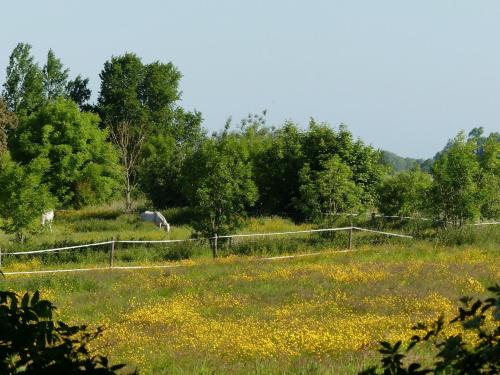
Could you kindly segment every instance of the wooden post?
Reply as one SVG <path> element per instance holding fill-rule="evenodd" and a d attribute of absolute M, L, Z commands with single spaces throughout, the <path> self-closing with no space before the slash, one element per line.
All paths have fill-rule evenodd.
<path fill-rule="evenodd" d="M 2 266 L 2 260 L 1 247 L 0 249 L 0 270 Z"/>
<path fill-rule="evenodd" d="M 352 225 L 349 229 L 349 244 L 348 242 L 349 249 L 352 249 L 352 239 L 353 229 Z"/>
<path fill-rule="evenodd" d="M 116 236 L 113 236 L 112 242 L 111 243 L 111 247 L 109 263 L 109 267 L 112 268 L 113 268 L 113 264 L 115 249 L 115 244 Z"/>
<path fill-rule="evenodd" d="M 213 253 L 213 258 L 217 258 L 218 254 L 217 255 L 218 237 L 216 232 L 215 235 L 213 239 L 213 249 L 212 247 Z"/>

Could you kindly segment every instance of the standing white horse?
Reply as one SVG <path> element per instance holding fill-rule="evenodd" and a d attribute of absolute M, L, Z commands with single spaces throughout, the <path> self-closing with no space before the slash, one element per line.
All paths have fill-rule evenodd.
<path fill-rule="evenodd" d="M 42 214 L 41 221 L 41 225 L 44 226 L 47 224 L 49 227 L 50 232 L 52 232 L 52 224 L 54 217 L 54 210 L 50 210 L 50 211 L 45 212 Z"/>
<path fill-rule="evenodd" d="M 170 225 L 162 214 L 158 211 L 153 212 L 151 211 L 146 211 L 140 214 L 140 219 L 143 221 L 149 221 L 154 223 L 161 228 L 164 227 L 167 232 L 170 232 Z"/>

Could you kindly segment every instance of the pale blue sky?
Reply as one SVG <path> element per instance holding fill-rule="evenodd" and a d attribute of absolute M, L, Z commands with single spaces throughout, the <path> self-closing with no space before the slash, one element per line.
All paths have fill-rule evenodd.
<path fill-rule="evenodd" d="M 50 47 L 75 76 L 78 72 L 90 78 L 95 99 L 99 85 L 98 74 L 109 57 L 129 51 L 137 53 L 147 63 L 155 60 L 172 61 L 182 72 L 183 107 L 201 110 L 205 119 L 204 126 L 210 130 L 220 130 L 229 115 L 238 120 L 248 113 L 268 109 L 268 123 L 278 125 L 288 118 L 305 126 L 310 117 L 336 125 L 345 121 L 353 133 L 376 147 L 390 150 L 404 156 L 430 157 L 461 129 L 484 126 L 487 131 L 500 131 L 500 0 L 392 0 L 298 1 L 294 0 L 140 1 L 97 0 L 75 1 L 50 0 L 6 1 L 1 5 L 0 40 L 0 83 L 4 82 L 5 70 L 11 50 L 20 41 L 31 43 L 35 55 L 41 62 Z"/>

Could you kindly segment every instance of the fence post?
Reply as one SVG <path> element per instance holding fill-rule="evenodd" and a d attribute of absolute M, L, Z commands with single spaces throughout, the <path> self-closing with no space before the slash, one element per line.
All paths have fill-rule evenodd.
<path fill-rule="evenodd" d="M 349 249 L 352 249 L 352 240 L 353 228 L 351 224 L 351 227 L 349 229 L 349 244 L 348 242 Z"/>
<path fill-rule="evenodd" d="M 109 267 L 112 268 L 113 268 L 113 264 L 115 248 L 115 244 L 116 236 L 113 236 L 112 242 L 111 243 L 111 247 L 109 263 Z"/>
<path fill-rule="evenodd" d="M 1 247 L 0 249 L 0 270 L 2 266 L 2 258 Z"/>
<path fill-rule="evenodd" d="M 213 239 L 213 258 L 217 258 L 218 254 L 217 255 L 218 240 L 218 236 L 216 232 L 215 235 Z"/>

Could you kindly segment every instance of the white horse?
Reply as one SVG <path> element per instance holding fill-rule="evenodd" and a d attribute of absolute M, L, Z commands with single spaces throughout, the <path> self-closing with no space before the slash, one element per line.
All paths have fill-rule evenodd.
<path fill-rule="evenodd" d="M 41 225 L 44 226 L 47 224 L 49 227 L 50 232 L 52 232 L 52 224 L 54 217 L 54 210 L 50 210 L 50 211 L 45 212 L 42 214 L 41 221 Z"/>
<path fill-rule="evenodd" d="M 162 214 L 158 211 L 153 212 L 151 211 L 146 211 L 140 214 L 140 219 L 143 221 L 147 221 L 155 223 L 155 224 L 161 228 L 164 227 L 167 232 L 170 232 L 170 225 Z"/>

